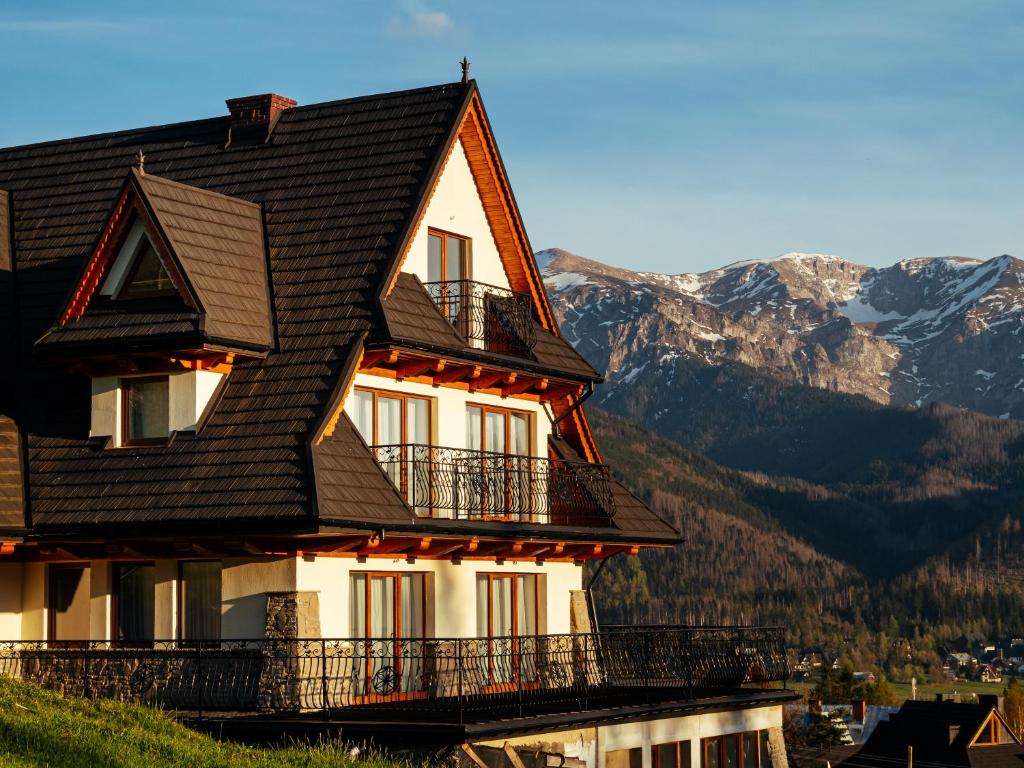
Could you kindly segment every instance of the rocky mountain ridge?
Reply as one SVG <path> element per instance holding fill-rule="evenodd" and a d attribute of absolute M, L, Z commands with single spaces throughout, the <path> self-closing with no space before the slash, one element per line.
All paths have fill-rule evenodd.
<path fill-rule="evenodd" d="M 880 404 L 902 406 L 943 402 L 996 416 L 1024 418 L 1024 262 L 1006 255 L 984 261 L 957 257 L 915 259 L 876 269 L 830 255 L 792 253 L 771 260 L 739 262 L 702 273 L 670 275 L 632 271 L 601 264 L 558 248 L 536 254 L 565 336 L 606 375 L 608 381 L 598 399 L 615 398 L 615 391 L 643 375 L 671 382 L 679 364 L 740 365 L 790 381 L 827 390 L 864 396 Z"/>

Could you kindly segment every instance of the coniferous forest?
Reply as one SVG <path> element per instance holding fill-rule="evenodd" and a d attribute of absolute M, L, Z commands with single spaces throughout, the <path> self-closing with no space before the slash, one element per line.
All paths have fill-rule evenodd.
<path fill-rule="evenodd" d="M 680 530 L 685 541 L 671 550 L 643 552 L 639 558 L 616 558 L 606 566 L 593 587 L 600 617 L 605 622 L 764 623 L 785 625 L 793 649 L 817 649 L 862 669 L 880 669 L 896 680 L 941 678 L 943 645 L 966 635 L 1000 638 L 1024 633 L 1024 422 L 996 419 L 938 404 L 917 410 L 885 408 L 858 398 L 761 379 L 752 383 L 748 372 L 702 369 L 680 399 L 690 396 L 689 407 L 672 419 L 651 419 L 645 411 L 642 383 L 630 400 L 601 403 L 638 421 L 652 421 L 660 435 L 598 408 L 587 409 L 605 458 L 622 481 Z"/>

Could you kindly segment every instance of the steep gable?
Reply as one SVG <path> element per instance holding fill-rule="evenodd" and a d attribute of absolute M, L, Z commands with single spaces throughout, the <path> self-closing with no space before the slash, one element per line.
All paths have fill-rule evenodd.
<path fill-rule="evenodd" d="M 302 528 L 313 525 L 317 508 L 309 443 L 352 360 L 358 358 L 362 337 L 379 322 L 376 298 L 385 290 L 397 253 L 465 107 L 468 87 L 454 84 L 287 109 L 280 117 L 268 142 L 253 146 L 226 145 L 228 117 L 0 151 L 0 187 L 13 192 L 23 338 L 30 343 L 54 323 L 118 200 L 126 175 L 140 149 L 145 153 L 147 174 L 263 207 L 278 343 L 263 357 L 236 361 L 218 402 L 195 434 L 179 435 L 165 447 L 105 451 L 89 438 L 89 382 L 23 351 L 32 521 L 36 529 L 132 522 L 137 532 L 146 524 L 197 526 L 205 520 L 219 527 L 230 519 Z M 197 278 L 192 286 L 203 307 L 211 309 Z M 338 429 L 336 440 L 359 439 Z M 160 193 L 170 197 L 179 193 L 165 185 Z"/>
<path fill-rule="evenodd" d="M 167 180 L 132 169 L 98 241 L 57 322 L 37 344 L 48 349 L 79 349 L 82 343 L 135 346 L 144 338 L 169 351 L 205 343 L 221 344 L 244 351 L 264 352 L 272 344 L 271 323 L 262 219 L 259 205 Z"/>

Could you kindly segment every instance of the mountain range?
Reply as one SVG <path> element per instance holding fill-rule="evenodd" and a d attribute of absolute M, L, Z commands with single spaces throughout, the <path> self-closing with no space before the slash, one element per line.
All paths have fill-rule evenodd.
<path fill-rule="evenodd" d="M 830 256 L 791 254 L 770 261 L 738 263 L 700 274 L 664 275 L 616 269 L 557 249 L 537 254 L 563 334 L 607 377 L 590 402 L 594 429 L 610 463 L 649 505 L 678 524 L 686 541 L 670 555 L 654 553 L 609 568 L 603 579 L 605 613 L 613 620 L 651 619 L 650 611 L 676 621 L 778 621 L 794 629 L 793 641 L 818 643 L 827 631 L 846 638 L 864 631 L 933 637 L 947 638 L 964 631 L 1024 631 L 1024 435 L 1024 342 L 1020 332 L 1024 302 L 1024 264 L 1013 258 L 917 260 L 878 270 Z"/>
<path fill-rule="evenodd" d="M 680 358 L 711 364 L 737 363 L 805 385 L 862 396 L 879 403 L 898 406 L 942 402 L 996 416 L 1024 418 L 1024 262 L 1006 255 L 984 261 L 962 258 L 914 259 L 883 268 L 872 268 L 829 255 L 791 253 L 772 260 L 739 262 L 708 272 L 671 275 L 630 271 L 605 265 L 556 248 L 537 254 L 548 288 L 567 337 L 607 374 L 604 397 L 642 373 L 651 377 L 658 368 L 670 369 Z"/>

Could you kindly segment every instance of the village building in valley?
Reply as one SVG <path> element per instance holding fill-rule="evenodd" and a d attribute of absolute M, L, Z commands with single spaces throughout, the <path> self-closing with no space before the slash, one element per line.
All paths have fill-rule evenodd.
<path fill-rule="evenodd" d="M 582 405 L 600 377 L 559 335 L 477 85 L 466 77 L 459 83 L 302 106 L 277 94 L 229 99 L 227 114 L 209 119 L 0 150 L 0 348 L 5 360 L 0 409 L 0 672 L 70 693 L 151 702 L 222 734 L 326 732 L 399 744 L 462 745 L 470 762 L 544 760 L 598 768 L 785 768 L 781 725 L 788 665 L 779 628 L 598 627 L 582 565 L 673 544 L 680 535 L 614 478 L 592 437 Z"/>

